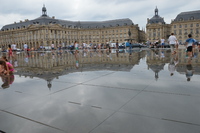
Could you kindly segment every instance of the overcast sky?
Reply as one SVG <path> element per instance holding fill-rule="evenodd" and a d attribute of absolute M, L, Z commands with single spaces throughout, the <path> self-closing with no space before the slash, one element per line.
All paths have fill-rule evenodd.
<path fill-rule="evenodd" d="M 200 0 L 192 0 L 191 2 L 187 0 L 0 0 L 0 29 L 5 25 L 27 19 L 31 20 L 40 17 L 42 14 L 42 8 L 44 3 L 47 10 L 47 15 L 50 17 L 55 16 L 56 19 L 60 19 L 74 21 L 101 21 L 117 19 L 128 18 L 132 20 L 134 24 L 138 24 L 141 29 L 146 27 L 147 18 L 151 18 L 155 15 L 154 11 L 157 5 L 158 11 L 159 16 L 164 17 L 165 22 L 169 24 L 171 23 L 171 19 L 175 19 L 179 13 L 189 11 L 200 10 Z"/>

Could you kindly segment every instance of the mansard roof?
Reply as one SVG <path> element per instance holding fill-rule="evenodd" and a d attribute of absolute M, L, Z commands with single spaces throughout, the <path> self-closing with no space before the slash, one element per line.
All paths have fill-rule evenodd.
<path fill-rule="evenodd" d="M 200 19 L 200 10 L 198 10 L 196 11 L 183 12 L 179 14 L 178 14 L 174 21 L 178 21 L 189 20 Z"/>
<path fill-rule="evenodd" d="M 118 26 L 133 25 L 133 21 L 127 18 L 123 19 L 119 19 L 104 21 L 72 21 L 62 20 L 51 18 L 47 16 L 42 16 L 38 18 L 33 20 L 26 20 L 23 22 L 16 23 L 8 25 L 2 26 L 4 27 L 0 30 L 15 29 L 24 28 L 34 24 L 43 25 L 55 24 L 59 24 L 64 27 L 81 28 L 99 28 L 114 27 Z"/>
<path fill-rule="evenodd" d="M 148 24 L 159 23 L 165 24 L 165 22 L 163 18 L 158 15 L 156 15 L 152 17 L 148 22 Z"/>
<path fill-rule="evenodd" d="M 148 20 L 148 24 L 158 23 L 165 24 L 164 18 L 160 17 L 158 14 L 158 8 L 156 7 L 155 11 L 155 15 L 150 19 Z"/>
<path fill-rule="evenodd" d="M 99 28 L 114 27 L 119 26 L 134 25 L 132 21 L 128 18 L 123 19 L 119 19 L 104 21 L 74 21 L 62 20 L 49 17 L 46 13 L 46 9 L 44 6 L 42 9 L 42 15 L 40 17 L 33 20 L 29 20 L 21 21 L 18 23 L 11 24 L 3 26 L 1 30 L 3 31 L 15 29 L 25 28 L 31 25 L 41 25 L 58 24 L 62 26 L 62 27 L 75 28 Z"/>

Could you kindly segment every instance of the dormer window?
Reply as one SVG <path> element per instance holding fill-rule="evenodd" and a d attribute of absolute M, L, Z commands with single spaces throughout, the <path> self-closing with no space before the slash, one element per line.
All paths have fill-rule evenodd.
<path fill-rule="evenodd" d="M 194 20 L 194 17 L 192 16 L 191 15 L 190 20 Z"/>
<path fill-rule="evenodd" d="M 179 21 L 183 21 L 183 18 L 179 18 Z"/>

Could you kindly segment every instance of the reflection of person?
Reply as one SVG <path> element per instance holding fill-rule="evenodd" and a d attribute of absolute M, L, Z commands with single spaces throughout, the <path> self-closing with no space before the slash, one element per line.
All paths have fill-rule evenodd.
<path fill-rule="evenodd" d="M 76 69 L 80 68 L 79 67 L 79 61 L 77 59 L 75 65 Z"/>
<path fill-rule="evenodd" d="M 176 67 L 178 63 L 178 55 L 177 53 L 175 57 L 171 57 L 171 58 L 170 62 L 168 66 L 168 70 L 170 71 L 170 75 L 173 76 L 175 71 L 176 71 Z"/>
<path fill-rule="evenodd" d="M 75 66 L 77 70 L 79 68 L 79 64 L 78 55 L 76 54 L 74 55 L 75 59 Z"/>
<path fill-rule="evenodd" d="M 160 57 L 163 58 L 165 58 L 165 55 L 163 49 L 160 53 Z"/>
<path fill-rule="evenodd" d="M 192 76 L 193 76 L 194 71 L 192 66 L 191 62 L 188 62 L 187 66 L 186 64 L 186 75 L 187 81 L 190 81 Z"/>
<path fill-rule="evenodd" d="M 173 54 L 174 54 L 177 52 L 173 49 L 176 47 L 174 46 L 178 44 L 177 38 L 174 36 L 174 32 L 173 34 L 172 32 L 168 40 L 170 45 L 172 55 Z"/>
<path fill-rule="evenodd" d="M 28 46 L 25 42 L 24 47 L 24 51 L 27 52 L 28 50 Z"/>
<path fill-rule="evenodd" d="M 8 56 L 11 57 L 13 56 L 13 54 L 12 50 L 11 45 L 8 45 Z"/>
<path fill-rule="evenodd" d="M 14 81 L 14 75 L 12 74 L 10 75 L 6 75 L 8 76 L 2 75 L 1 76 L 3 83 L 1 86 L 3 89 L 9 88 L 10 84 L 12 84 Z"/>

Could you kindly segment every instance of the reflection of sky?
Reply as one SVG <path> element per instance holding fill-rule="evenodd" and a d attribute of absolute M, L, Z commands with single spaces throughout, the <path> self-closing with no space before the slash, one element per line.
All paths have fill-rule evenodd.
<path fill-rule="evenodd" d="M 21 78 L 19 75 L 15 75 L 15 79 L 14 82 L 17 83 L 22 83 L 29 82 L 33 80 L 37 79 L 39 78 L 33 78 L 21 76 Z"/>
<path fill-rule="evenodd" d="M 48 133 L 55 132 L 60 133 L 57 129 L 61 129 L 67 132 L 80 133 L 85 132 L 89 132 L 99 126 L 106 125 L 101 129 L 110 128 L 121 128 L 121 126 L 135 122 L 145 123 L 145 118 L 150 120 L 145 124 L 149 125 L 152 121 L 156 121 L 155 125 L 159 124 L 161 120 L 163 126 L 165 127 L 169 121 L 164 123 L 162 118 L 168 118 L 189 123 L 199 124 L 200 122 L 198 117 L 199 113 L 198 98 L 200 93 L 199 86 L 199 81 L 200 75 L 197 74 L 193 76 L 191 82 L 186 81 L 185 73 L 180 73 L 176 71 L 172 77 L 168 69 L 169 62 L 161 63 L 161 68 L 152 58 L 151 63 L 156 67 L 148 70 L 147 57 L 139 59 L 139 64 L 125 65 L 120 65 L 125 69 L 113 69 L 111 64 L 108 69 L 97 68 L 91 71 L 87 69 L 82 69 L 82 71 L 77 71 L 59 76 L 59 78 L 55 78 L 51 81 L 52 85 L 51 89 L 48 88 L 47 83 L 44 79 L 35 77 L 33 78 L 23 76 L 15 75 L 15 80 L 9 89 L 0 90 L 0 130 L 8 132 L 14 132 L 18 133 L 31 131 L 36 132 Z M 158 80 L 155 80 L 155 68 L 160 69 L 158 75 Z M 19 121 L 18 126 L 15 124 Z M 120 113 L 121 118 L 118 119 Z M 137 121 L 134 120 L 137 116 Z M 12 113 L 17 114 L 17 115 L 10 114 Z M 6 110 L 6 112 L 1 110 Z M 129 120 L 127 124 L 127 119 Z"/>

